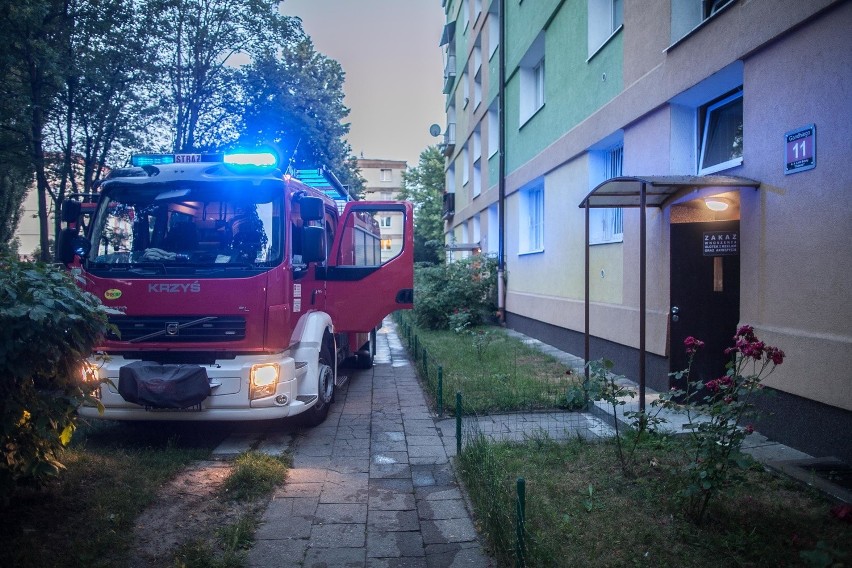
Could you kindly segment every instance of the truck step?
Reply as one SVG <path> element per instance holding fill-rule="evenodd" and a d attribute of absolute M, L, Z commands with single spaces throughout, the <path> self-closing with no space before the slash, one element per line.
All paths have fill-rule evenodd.
<path fill-rule="evenodd" d="M 311 403 L 317 399 L 319 397 L 316 395 L 298 395 L 296 398 L 297 401 L 307 405 Z"/>

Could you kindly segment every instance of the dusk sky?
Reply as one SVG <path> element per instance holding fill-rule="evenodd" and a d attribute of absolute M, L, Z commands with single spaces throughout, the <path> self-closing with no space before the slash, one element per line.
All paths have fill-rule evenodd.
<path fill-rule="evenodd" d="M 377 159 L 406 160 L 409 166 L 417 166 L 420 151 L 440 141 L 429 134 L 430 124 L 437 123 L 444 127 L 443 62 L 439 43 L 444 22 L 444 15 L 440 0 L 285 0 L 282 5 L 283 13 L 301 17 L 305 31 L 311 36 L 317 51 L 339 62 L 346 73 L 345 88 L 345 103 L 351 110 L 348 120 L 352 123 L 348 139 L 355 156 Z"/>

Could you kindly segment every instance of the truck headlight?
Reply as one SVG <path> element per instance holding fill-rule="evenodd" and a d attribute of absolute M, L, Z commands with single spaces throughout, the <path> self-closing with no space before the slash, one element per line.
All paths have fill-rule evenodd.
<path fill-rule="evenodd" d="M 99 379 L 98 376 L 98 368 L 87 361 L 84 361 L 81 366 L 81 376 L 83 384 L 90 384 L 97 383 Z"/>
<path fill-rule="evenodd" d="M 250 372 L 250 400 L 271 396 L 275 393 L 280 374 L 280 368 L 278 363 L 268 363 L 266 364 L 257 364 L 252 366 Z"/>

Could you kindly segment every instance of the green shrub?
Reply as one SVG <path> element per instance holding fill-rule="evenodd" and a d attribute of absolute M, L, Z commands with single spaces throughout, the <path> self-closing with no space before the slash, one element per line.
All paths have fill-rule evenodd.
<path fill-rule="evenodd" d="M 41 263 L 21 262 L 10 257 L 0 257 L 0 428 L 0 442 L 4 456 L 0 463 L 0 501 L 7 499 L 17 485 L 28 483 L 39 484 L 63 469 L 60 459 L 61 449 L 69 443 L 77 422 L 76 410 L 98 387 L 98 383 L 82 381 L 83 362 L 107 328 L 107 318 L 97 299 L 77 286 L 66 270 Z"/>
<path fill-rule="evenodd" d="M 481 324 L 496 310 L 497 288 L 496 262 L 494 258 L 480 255 L 446 264 L 418 266 L 415 271 L 415 296 L 414 317 L 417 326 L 426 329 L 447 329 L 451 327 L 459 327 L 463 329 Z"/>

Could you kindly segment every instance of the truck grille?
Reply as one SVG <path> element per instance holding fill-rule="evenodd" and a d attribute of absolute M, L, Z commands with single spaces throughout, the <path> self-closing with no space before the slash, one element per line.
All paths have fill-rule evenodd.
<path fill-rule="evenodd" d="M 236 341 L 245 339 L 246 325 L 245 318 L 237 316 L 207 316 L 145 317 L 113 316 L 108 319 L 118 330 L 121 337 L 111 332 L 107 334 L 109 340 L 137 343 L 153 342 L 164 343 L 213 342 Z"/>

